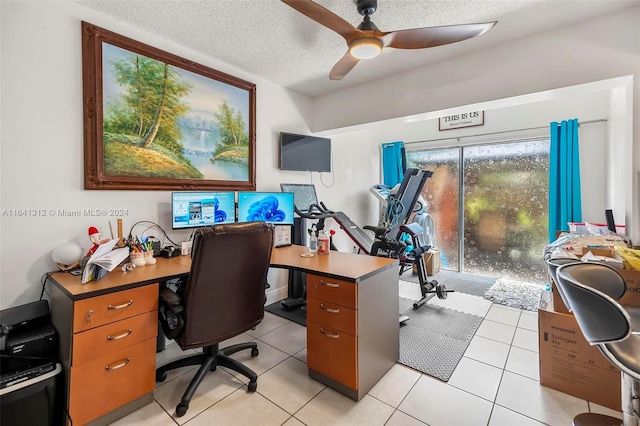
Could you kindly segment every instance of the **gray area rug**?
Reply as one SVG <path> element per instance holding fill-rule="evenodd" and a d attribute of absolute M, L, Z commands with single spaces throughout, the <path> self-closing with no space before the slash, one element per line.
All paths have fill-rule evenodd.
<path fill-rule="evenodd" d="M 484 295 L 486 299 L 502 305 L 533 311 L 537 311 L 539 304 L 542 290 L 545 289 L 543 285 L 499 278 Z"/>
<path fill-rule="evenodd" d="M 412 300 L 400 298 L 400 313 L 408 316 L 410 320 L 400 327 L 400 357 L 398 361 L 402 364 L 443 381 L 448 381 L 467 348 L 476 331 L 482 322 L 483 317 L 456 311 L 439 306 L 435 306 L 428 304 L 414 311 Z"/>
<path fill-rule="evenodd" d="M 441 269 L 438 273 L 433 276 L 428 277 L 429 280 L 435 280 L 445 285 L 447 289 L 478 296 L 484 297 L 485 293 L 495 282 L 497 278 L 493 277 L 472 274 Z M 418 283 L 419 279 L 417 274 L 415 275 L 410 270 L 401 275 L 400 279 L 406 281 Z"/>

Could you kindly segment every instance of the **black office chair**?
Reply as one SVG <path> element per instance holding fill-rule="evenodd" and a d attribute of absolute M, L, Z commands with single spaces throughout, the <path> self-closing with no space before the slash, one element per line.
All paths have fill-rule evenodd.
<path fill-rule="evenodd" d="M 573 313 L 580 328 L 587 341 L 592 345 L 596 345 L 603 355 L 622 372 L 622 401 L 623 421 L 614 417 L 593 413 L 584 413 L 574 417 L 573 426 L 615 425 L 636 426 L 640 423 L 638 398 L 640 397 L 639 387 L 640 373 L 640 337 L 632 332 L 631 319 L 626 310 L 615 300 L 605 293 L 594 288 L 606 281 L 609 291 L 621 291 L 624 286 L 624 281 L 620 282 L 616 276 L 617 272 L 606 265 L 591 263 L 572 263 L 558 267 L 556 272 L 558 286 L 565 303 L 572 308 Z"/>
<path fill-rule="evenodd" d="M 589 264 L 601 264 L 606 268 L 590 268 L 574 271 L 575 277 L 579 282 L 587 278 L 594 288 L 604 293 L 615 300 L 619 300 L 623 296 L 626 291 L 626 284 L 623 277 L 612 267 L 603 263 L 597 262 L 589 262 Z M 550 275 L 554 282 L 557 283 L 557 269 L 561 266 L 569 264 L 580 264 L 585 262 L 576 259 L 566 258 L 551 258 L 546 261 Z M 572 308 L 565 300 L 562 287 L 556 286 L 568 310 L 571 312 Z M 588 278 L 585 274 L 596 274 Z"/>
<path fill-rule="evenodd" d="M 201 365 L 188 386 L 175 412 L 179 417 L 184 415 L 197 388 L 209 371 L 215 371 L 217 366 L 227 367 L 244 375 L 249 379 L 248 392 L 255 392 L 257 388 L 257 374 L 229 356 L 244 349 L 251 349 L 251 357 L 257 356 L 259 352 L 255 342 L 238 344 L 219 350 L 219 343 L 255 327 L 264 318 L 265 287 L 273 242 L 273 227 L 262 222 L 250 222 L 219 225 L 196 231 L 193 245 L 191 271 L 181 295 L 168 288 L 161 290 L 161 307 L 168 315 L 168 321 L 163 324 L 167 335 L 173 337 L 181 349 L 203 348 L 203 353 L 176 360 L 156 369 L 156 381 L 165 381 L 168 370 L 191 365 Z"/>

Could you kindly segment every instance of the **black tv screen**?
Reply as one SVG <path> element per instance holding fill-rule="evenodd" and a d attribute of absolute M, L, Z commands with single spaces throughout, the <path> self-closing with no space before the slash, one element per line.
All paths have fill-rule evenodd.
<path fill-rule="evenodd" d="M 280 137 L 280 170 L 299 171 L 326 172 L 331 172 L 331 139 L 322 137 L 294 134 L 281 132 Z"/>

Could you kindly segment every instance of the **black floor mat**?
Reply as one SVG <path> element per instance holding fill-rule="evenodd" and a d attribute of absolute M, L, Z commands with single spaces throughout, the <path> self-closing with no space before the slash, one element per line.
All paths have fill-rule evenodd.
<path fill-rule="evenodd" d="M 276 315 L 297 323 L 301 325 L 306 326 L 306 309 L 302 309 L 286 310 L 282 308 L 280 301 L 266 306 L 265 307 L 265 311 L 269 312 Z"/>

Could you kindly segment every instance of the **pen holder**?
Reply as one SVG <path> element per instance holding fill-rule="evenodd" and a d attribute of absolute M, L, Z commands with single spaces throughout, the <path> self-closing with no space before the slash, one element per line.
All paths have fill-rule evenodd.
<path fill-rule="evenodd" d="M 153 256 L 153 251 L 147 251 L 149 252 L 144 252 L 144 258 L 143 256 L 146 265 L 151 265 L 156 264 L 156 260 Z"/>
<path fill-rule="evenodd" d="M 130 255 L 131 263 L 132 263 L 137 266 L 142 266 L 146 265 L 146 261 L 145 256 L 144 258 L 145 253 L 139 252 L 131 252 Z"/>

